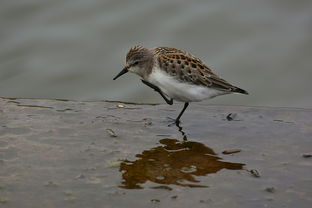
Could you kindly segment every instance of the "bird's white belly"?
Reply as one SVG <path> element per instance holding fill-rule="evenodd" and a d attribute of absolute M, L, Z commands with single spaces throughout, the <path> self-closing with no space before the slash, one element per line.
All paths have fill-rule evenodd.
<path fill-rule="evenodd" d="M 225 94 L 223 91 L 217 90 L 202 86 L 191 84 L 184 82 L 180 82 L 176 79 L 165 72 L 159 69 L 154 69 L 148 78 L 148 82 L 149 82 L 158 87 L 162 90 L 161 91 L 171 98 L 178 101 L 185 102 L 196 102 L 211 98 L 220 95 Z"/>

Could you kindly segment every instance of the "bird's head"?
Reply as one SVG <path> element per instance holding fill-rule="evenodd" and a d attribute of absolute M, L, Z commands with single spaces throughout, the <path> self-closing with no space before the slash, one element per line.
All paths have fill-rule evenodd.
<path fill-rule="evenodd" d="M 121 76 L 122 75 L 130 71 L 131 72 L 140 75 L 138 76 L 144 77 L 152 67 L 153 63 L 153 56 L 151 51 L 141 46 L 133 46 L 128 52 L 126 56 L 126 63 L 122 71 L 114 77 L 114 80 Z"/>

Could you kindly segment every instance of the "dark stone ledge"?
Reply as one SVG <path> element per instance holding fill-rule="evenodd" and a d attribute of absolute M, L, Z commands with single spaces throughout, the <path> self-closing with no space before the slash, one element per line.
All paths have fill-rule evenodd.
<path fill-rule="evenodd" d="M 166 117 L 174 118 L 182 108 L 181 104 L 171 106 L 161 105 L 128 104 L 115 102 L 83 102 L 59 100 L 19 99 L 0 98 L 0 207 L 163 207 L 310 207 L 312 202 L 311 154 L 312 148 L 312 109 L 268 108 L 233 106 L 206 106 L 192 103 L 183 116 L 181 126 L 167 126 L 172 121 Z"/>

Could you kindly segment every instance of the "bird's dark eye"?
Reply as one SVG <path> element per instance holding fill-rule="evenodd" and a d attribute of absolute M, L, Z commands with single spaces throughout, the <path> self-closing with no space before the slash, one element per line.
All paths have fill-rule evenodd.
<path fill-rule="evenodd" d="M 137 61 L 133 63 L 134 66 L 138 64 L 140 62 Z"/>

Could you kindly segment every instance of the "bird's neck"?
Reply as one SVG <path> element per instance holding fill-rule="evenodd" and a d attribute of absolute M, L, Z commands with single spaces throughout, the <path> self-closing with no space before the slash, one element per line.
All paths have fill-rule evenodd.
<path fill-rule="evenodd" d="M 147 78 L 152 71 L 154 66 L 157 64 L 155 59 L 154 59 L 153 55 L 150 55 L 146 61 L 146 64 L 144 69 L 140 75 L 144 80 L 147 80 Z"/>

